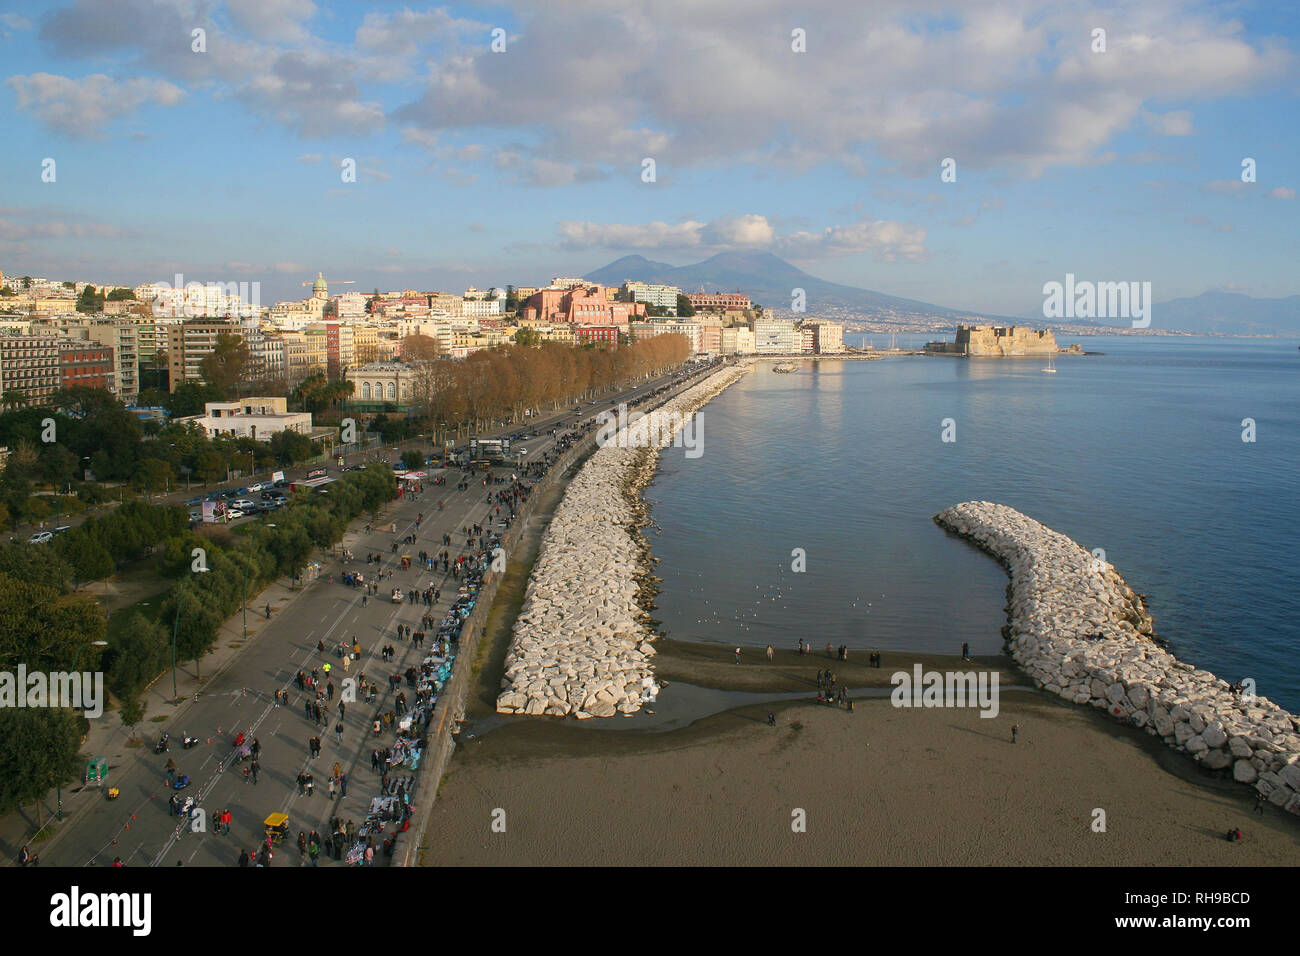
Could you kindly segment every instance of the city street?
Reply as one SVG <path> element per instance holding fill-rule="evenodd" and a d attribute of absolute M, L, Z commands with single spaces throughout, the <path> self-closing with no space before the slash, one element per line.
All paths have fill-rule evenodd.
<path fill-rule="evenodd" d="M 67 820 L 42 854 L 44 863 L 59 865 L 110 865 L 118 856 L 128 865 L 234 865 L 241 850 L 253 851 L 263 843 L 263 820 L 273 811 L 289 814 L 290 838 L 276 850 L 272 865 L 299 865 L 296 836 L 314 829 L 328 840 L 334 816 L 363 825 L 372 798 L 379 795 L 380 777 L 371 767 L 371 751 L 391 745 L 396 734 L 389 727 L 376 737 L 371 726 L 377 715 L 392 709 L 395 695 L 387 678 L 419 664 L 430 652 L 431 637 L 422 649 L 395 637 L 398 623 L 419 630 L 425 613 L 440 621 L 456 597 L 456 583 L 440 570 L 400 569 L 400 556 L 448 549 L 452 560 L 467 549 L 464 527 L 478 522 L 488 531 L 505 531 L 486 497 L 505 485 L 482 484 L 483 475 L 471 479 L 467 491 L 455 490 L 463 471 L 452 469 L 444 487 L 426 482 L 423 493 L 390 503 L 369 534 L 361 517 L 347 532 L 341 548 L 321 558 L 321 574 L 275 610 L 271 620 L 222 668 L 206 677 L 198 697 L 186 700 L 165 723 L 142 723 L 143 745 L 127 748 L 124 731 L 116 730 L 103 755 L 109 758 L 109 783 L 122 793 L 111 803 L 94 787 L 63 793 Z M 303 708 L 316 694 L 296 688 L 294 675 L 331 664 L 335 684 L 362 673 L 381 686 L 376 702 L 347 704 L 342 742 L 336 741 L 337 700 L 328 702 L 325 724 L 319 729 Z M 194 796 L 207 815 L 207 833 L 183 832 L 179 818 L 169 814 L 166 766 L 169 757 L 192 782 L 179 796 Z M 572 406 L 534 425 L 540 436 L 528 442 L 526 461 L 543 458 L 555 443 L 550 428 L 576 419 Z M 387 576 L 363 606 L 362 590 L 339 583 L 342 570 L 361 571 L 370 581 L 379 565 L 365 563 L 366 553 L 380 554 Z M 234 739 L 240 733 L 260 744 L 260 772 L 256 783 L 244 776 L 245 763 L 234 763 Z M 421 603 L 392 603 L 387 597 L 393 588 L 440 588 L 441 598 L 432 609 Z M 664 377 L 583 408 L 583 417 L 642 395 L 668 382 Z M 361 643 L 361 655 L 344 674 L 334 648 L 341 641 Z M 336 762 L 347 779 L 347 795 L 330 798 L 327 781 Z M 314 775 L 314 794 L 300 795 L 296 778 L 304 769 Z M 216 814 L 226 808 L 232 816 L 229 836 L 218 832 Z M 169 754 L 154 754 L 154 745 L 163 731 L 171 734 Z M 250 595 L 249 616 L 264 614 L 259 598 Z M 321 738 L 320 757 L 309 759 L 309 740 Z M 395 659 L 384 663 L 380 652 L 385 643 L 396 649 Z M 184 735 L 200 738 L 193 750 L 181 749 Z M 509 480 L 513 470 L 500 466 L 492 472 Z M 318 865 L 341 865 L 322 853 Z M 288 702 L 278 705 L 275 691 L 285 691 Z M 345 563 L 337 556 L 344 548 L 354 556 Z M 375 846 L 394 831 L 390 822 Z M 171 681 L 165 674 L 156 687 Z"/>

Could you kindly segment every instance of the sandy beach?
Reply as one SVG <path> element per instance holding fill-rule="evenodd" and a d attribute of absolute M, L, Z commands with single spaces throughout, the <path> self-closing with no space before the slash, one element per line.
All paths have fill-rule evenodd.
<path fill-rule="evenodd" d="M 1228 780 L 1216 779 L 1140 732 L 1117 725 L 1093 709 L 1073 707 L 1038 692 L 1003 692 L 999 716 L 986 720 L 974 709 L 900 709 L 886 699 L 858 700 L 853 713 L 812 702 L 740 707 L 665 733 L 580 727 L 574 721 L 514 719 L 478 738 L 469 726 L 440 789 L 423 858 L 425 865 L 1176 865 L 1294 865 L 1300 861 L 1300 820 L 1271 806 L 1255 816 L 1248 791 Z M 686 659 L 667 649 L 655 662 L 665 671 L 701 677 L 712 670 L 715 682 L 749 690 L 796 685 L 827 665 L 851 679 L 842 663 L 784 652 L 773 662 L 731 663 L 728 647 L 692 647 Z M 944 658 L 898 656 L 871 673 L 887 684 L 889 674 L 916 661 L 941 666 Z M 1245 842 L 1230 845 L 1222 834 L 1233 825 L 1245 832 Z M 806 833 L 791 831 L 795 808 L 806 811 Z M 492 813 L 505 810 L 506 832 L 491 832 Z M 1095 808 L 1106 813 L 1106 833 L 1092 831 Z M 765 722 L 769 708 L 778 715 L 775 729 Z M 1011 725 L 1020 725 L 1019 742 L 1010 743 Z"/>

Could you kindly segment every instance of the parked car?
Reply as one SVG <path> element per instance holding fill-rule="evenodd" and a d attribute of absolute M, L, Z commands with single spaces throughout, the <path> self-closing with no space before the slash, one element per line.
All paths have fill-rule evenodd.
<path fill-rule="evenodd" d="M 285 479 L 281 479 L 273 483 L 272 487 L 281 489 L 290 487 L 291 482 Z"/>
<path fill-rule="evenodd" d="M 71 526 L 59 526 L 54 528 L 52 532 L 53 535 L 58 535 L 66 532 L 71 530 Z"/>
<path fill-rule="evenodd" d="M 189 511 L 189 520 L 194 521 L 201 521 L 203 516 L 201 511 Z"/>
<path fill-rule="evenodd" d="M 32 534 L 27 543 L 36 544 L 40 544 L 47 543 L 51 540 L 53 536 L 52 532 L 46 531 L 43 531 Z"/>
<path fill-rule="evenodd" d="M 260 483 L 252 483 L 246 490 L 250 493 L 255 493 L 259 492 L 263 489 L 263 485 Z"/>
<path fill-rule="evenodd" d="M 232 520 L 244 517 L 244 512 L 238 509 L 232 509 L 227 512 L 227 519 Z"/>
<path fill-rule="evenodd" d="M 242 498 L 231 502 L 234 508 L 246 511 L 250 511 L 255 507 L 255 503 L 250 499 Z"/>

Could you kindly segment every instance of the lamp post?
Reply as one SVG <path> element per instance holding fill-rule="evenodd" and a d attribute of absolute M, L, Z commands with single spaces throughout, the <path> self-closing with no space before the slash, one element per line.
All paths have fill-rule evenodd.
<path fill-rule="evenodd" d="M 172 653 L 173 699 L 178 698 L 177 679 L 177 641 L 181 599 L 181 590 L 185 584 L 183 580 L 177 591 L 177 606 L 175 615 L 173 632 Z M 195 573 L 207 573 L 208 569 L 205 567 L 195 569 Z"/>
<path fill-rule="evenodd" d="M 74 656 L 71 673 L 76 675 L 81 654 L 86 648 L 91 646 L 102 647 L 108 646 L 108 642 L 103 640 L 85 642 L 81 645 Z M 63 806 L 61 792 L 61 781 L 56 787 L 56 797 L 57 801 L 56 810 L 56 819 L 60 821 L 63 819 Z"/>

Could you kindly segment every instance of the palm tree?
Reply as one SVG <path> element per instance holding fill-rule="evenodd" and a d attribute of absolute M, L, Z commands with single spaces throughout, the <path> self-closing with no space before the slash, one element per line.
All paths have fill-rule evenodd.
<path fill-rule="evenodd" d="M 7 390 L 0 397 L 0 407 L 7 409 L 14 409 L 23 407 L 28 404 L 28 399 L 22 392 L 15 390 Z"/>

